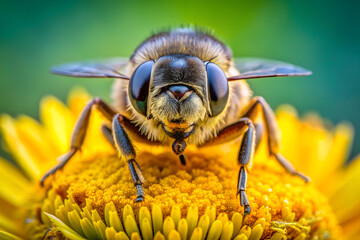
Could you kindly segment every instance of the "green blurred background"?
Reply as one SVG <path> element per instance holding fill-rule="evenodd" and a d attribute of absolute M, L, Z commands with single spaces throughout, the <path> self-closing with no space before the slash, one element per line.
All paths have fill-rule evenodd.
<path fill-rule="evenodd" d="M 351 156 L 359 152 L 360 146 L 360 29 L 359 1 L 231 1 L 115 1 L 64 0 L 60 1 L 0 1 L 0 112 L 5 112 L 15 116 L 21 113 L 38 118 L 39 101 L 44 95 L 53 94 L 64 101 L 71 87 L 78 85 L 86 87 L 92 95 L 100 96 L 109 101 L 109 95 L 112 79 L 77 79 L 51 75 L 48 69 L 53 65 L 73 61 L 120 56 L 129 56 L 139 43 L 155 31 L 188 24 L 193 24 L 213 28 L 218 37 L 231 47 L 235 56 L 249 56 L 276 59 L 297 64 L 312 70 L 315 74 L 309 77 L 262 79 L 252 80 L 250 83 L 256 95 L 264 96 L 273 108 L 283 103 L 289 103 L 296 107 L 301 114 L 311 111 L 316 112 L 334 124 L 344 120 L 351 122 L 357 132 Z"/>

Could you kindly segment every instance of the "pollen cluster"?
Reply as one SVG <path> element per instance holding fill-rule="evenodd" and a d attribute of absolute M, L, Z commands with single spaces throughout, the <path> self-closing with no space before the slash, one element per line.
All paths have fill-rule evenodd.
<path fill-rule="evenodd" d="M 182 219 L 187 216 L 189 209 L 196 207 L 199 215 L 203 215 L 209 207 L 216 209 L 216 214 L 218 218 L 226 216 L 226 220 L 237 214 L 243 214 L 236 191 L 238 172 L 238 167 L 235 160 L 218 155 L 219 149 L 208 149 L 203 153 L 189 151 L 187 155 L 187 166 L 182 166 L 178 158 L 170 153 L 154 154 L 144 150 L 138 157 L 138 161 L 142 169 L 146 181 L 144 185 L 145 193 L 145 202 L 135 203 L 136 193 L 126 163 L 115 155 L 95 156 L 90 159 L 82 159 L 70 162 L 61 172 L 57 173 L 52 182 L 53 191 L 63 199 L 69 199 L 81 208 L 89 207 L 97 212 L 100 218 L 105 221 L 107 203 L 113 205 L 121 217 L 127 206 L 131 206 L 134 211 L 135 220 L 139 221 L 139 211 L 143 206 L 151 210 L 154 205 L 160 207 L 164 218 L 171 215 L 171 211 L 175 207 L 179 209 Z M 277 234 L 288 238 L 316 236 L 323 238 L 327 236 L 335 237 L 338 233 L 335 219 L 325 197 L 320 194 L 311 183 L 307 184 L 300 179 L 287 173 L 276 163 L 275 159 L 269 157 L 264 161 L 255 163 L 248 177 L 247 193 L 252 211 L 250 215 L 245 218 L 244 226 L 255 227 L 260 219 L 263 223 L 261 238 L 266 239 Z M 48 213 L 45 203 L 42 211 Z"/>

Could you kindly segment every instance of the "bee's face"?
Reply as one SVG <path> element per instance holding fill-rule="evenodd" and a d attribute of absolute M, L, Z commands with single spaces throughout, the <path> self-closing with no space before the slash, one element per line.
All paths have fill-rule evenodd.
<path fill-rule="evenodd" d="M 134 108 L 143 115 L 156 120 L 168 126 L 176 128 L 186 128 L 193 124 L 204 120 L 208 117 L 214 117 L 220 114 L 226 106 L 229 93 L 228 83 L 225 75 L 221 68 L 213 63 L 205 63 L 196 57 L 183 55 L 162 56 L 155 61 L 148 61 L 138 66 L 131 78 L 129 88 L 129 97 Z"/>

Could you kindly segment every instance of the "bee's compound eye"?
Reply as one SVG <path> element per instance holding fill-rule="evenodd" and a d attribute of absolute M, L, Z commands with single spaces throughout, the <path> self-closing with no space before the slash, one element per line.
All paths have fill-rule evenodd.
<path fill-rule="evenodd" d="M 149 90 L 149 83 L 150 81 L 152 68 L 155 62 L 151 60 L 143 63 L 136 68 L 138 69 L 136 69 L 131 77 L 129 85 L 129 96 L 131 103 L 136 110 L 136 111 L 145 116 L 146 116 L 146 109 L 147 101 Z"/>
<path fill-rule="evenodd" d="M 224 72 L 223 71 L 217 64 L 209 62 L 206 66 L 208 83 L 209 95 L 210 104 L 211 112 L 212 112 L 211 116 L 216 116 L 220 114 L 224 109 L 226 105 L 228 100 L 229 90 L 228 82 Z"/>

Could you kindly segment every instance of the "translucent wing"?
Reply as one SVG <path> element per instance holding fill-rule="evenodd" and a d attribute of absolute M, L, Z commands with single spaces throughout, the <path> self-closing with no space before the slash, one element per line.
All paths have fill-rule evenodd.
<path fill-rule="evenodd" d="M 240 58 L 235 60 L 235 67 L 240 71 L 241 75 L 232 76 L 228 77 L 228 81 L 232 81 L 236 80 L 258 78 L 274 77 L 295 76 L 300 76 L 311 75 L 312 72 L 301 67 L 297 66 L 291 64 L 278 61 L 264 59 L 252 58 Z"/>
<path fill-rule="evenodd" d="M 129 77 L 121 73 L 121 72 L 126 66 L 129 60 L 125 58 L 112 58 L 114 59 L 102 60 L 104 61 L 82 62 L 72 63 L 56 66 L 51 69 L 52 73 L 61 75 L 77 77 L 92 78 L 112 78 L 131 79 Z"/>

